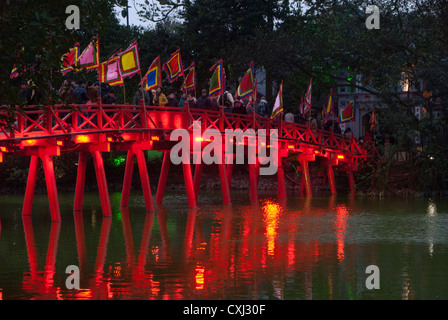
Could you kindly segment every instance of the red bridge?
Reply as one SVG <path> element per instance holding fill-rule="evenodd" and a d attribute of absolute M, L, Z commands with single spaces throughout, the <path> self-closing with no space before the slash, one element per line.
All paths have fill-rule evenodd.
<path fill-rule="evenodd" d="M 169 140 L 172 130 L 181 128 L 193 132 L 193 121 L 200 121 L 202 132 L 208 129 L 215 129 L 223 133 L 227 129 L 278 130 L 278 157 L 277 161 L 278 193 L 279 198 L 286 198 L 285 176 L 283 162 L 293 159 L 299 161 L 302 174 L 301 188 L 308 197 L 312 195 L 309 167 L 309 162 L 319 161 L 325 165 L 331 194 L 336 194 L 334 167 L 347 173 L 351 193 L 355 193 L 353 172 L 357 171 L 359 159 L 366 159 L 367 153 L 354 138 L 350 138 L 331 132 L 279 120 L 272 120 L 256 115 L 242 115 L 217 111 L 168 107 L 157 107 L 141 105 L 104 105 L 99 101 L 93 105 L 48 106 L 44 107 L 27 107 L 15 110 L 7 107 L 0 111 L 0 163 L 5 153 L 17 156 L 31 156 L 30 165 L 22 213 L 27 216 L 31 214 L 39 163 L 39 158 L 43 164 L 52 221 L 60 221 L 60 211 L 53 162 L 53 157 L 65 152 L 78 152 L 79 156 L 74 205 L 74 211 L 81 211 L 82 207 L 87 159 L 88 155 L 92 155 L 99 191 L 103 215 L 111 216 L 111 209 L 106 176 L 103 163 L 102 153 L 114 150 L 128 151 L 122 190 L 121 207 L 128 207 L 134 160 L 136 156 L 147 211 L 154 211 L 154 203 L 151 191 L 148 171 L 143 150 L 154 150 L 165 152 L 155 199 L 156 203 L 162 203 L 170 164 L 170 150 L 177 142 Z M 203 164 L 195 164 L 194 177 L 189 163 L 182 163 L 189 207 L 196 207 Z M 233 164 L 218 164 L 224 204 L 231 204 L 230 187 Z M 254 164 L 249 163 L 250 197 L 253 202 L 258 200 L 257 186 L 259 177 L 260 165 L 258 161 Z M 208 142 L 201 142 L 202 149 Z"/>

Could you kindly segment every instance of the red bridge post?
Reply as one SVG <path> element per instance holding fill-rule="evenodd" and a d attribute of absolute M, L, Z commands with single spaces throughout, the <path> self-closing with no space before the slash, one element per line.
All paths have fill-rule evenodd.
<path fill-rule="evenodd" d="M 129 203 L 129 199 L 133 170 L 135 156 L 133 151 L 128 149 L 126 161 L 125 171 L 122 189 L 122 193 L 120 206 L 123 207 L 127 207 Z"/>
<path fill-rule="evenodd" d="M 106 177 L 105 173 L 103 160 L 101 152 L 97 150 L 93 150 L 91 153 L 93 157 L 94 166 L 100 195 L 100 199 L 103 213 L 103 216 L 111 216 L 112 214 L 111 206 L 110 201 L 108 190 Z"/>
<path fill-rule="evenodd" d="M 83 198 L 85 185 L 85 179 L 87 160 L 88 153 L 83 151 L 79 152 L 78 163 L 77 178 L 76 182 L 75 195 L 74 206 L 73 210 L 76 211 L 82 211 Z"/>
<path fill-rule="evenodd" d="M 37 176 L 39 161 L 39 157 L 36 155 L 32 155 L 31 158 L 28 176 L 27 180 L 27 184 L 26 188 L 25 195 L 22 212 L 22 215 L 25 216 L 31 215 L 34 196 Z"/>
<path fill-rule="evenodd" d="M 166 183 L 168 175 L 170 164 L 170 151 L 165 151 L 160 175 L 156 194 L 156 203 L 163 203 L 164 191 L 165 191 Z"/>

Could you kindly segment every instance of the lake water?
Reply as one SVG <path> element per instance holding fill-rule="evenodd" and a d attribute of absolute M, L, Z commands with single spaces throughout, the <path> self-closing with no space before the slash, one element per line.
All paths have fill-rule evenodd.
<path fill-rule="evenodd" d="M 129 209 L 119 208 L 121 193 L 111 194 L 113 216 L 103 219 L 98 193 L 85 194 L 83 213 L 72 212 L 73 194 L 60 194 L 62 223 L 51 223 L 46 195 L 35 195 L 33 216 L 23 219 L 21 213 L 23 196 L 0 196 L 0 299 L 8 300 L 27 299 L 275 299 L 295 300 L 316 299 L 322 300 L 341 299 L 448 299 L 448 200 L 380 198 L 319 197 L 307 198 L 292 195 L 285 201 L 279 202 L 274 194 L 262 194 L 258 203 L 250 205 L 248 195 L 232 190 L 232 206 L 223 206 L 220 193 L 200 192 L 198 209 L 188 209 L 185 193 L 181 191 L 168 193 L 163 206 L 157 206 L 156 213 L 146 213 L 143 198 L 138 192 L 132 194 Z M 71 264 L 80 268 L 80 289 L 66 289 L 67 269 Z M 366 279 L 371 275 L 365 271 L 370 264 L 378 267 L 379 289 L 366 289 Z"/>

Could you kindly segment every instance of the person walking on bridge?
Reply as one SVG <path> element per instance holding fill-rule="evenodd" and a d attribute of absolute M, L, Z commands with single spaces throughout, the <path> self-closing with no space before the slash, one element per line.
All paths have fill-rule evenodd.
<path fill-rule="evenodd" d="M 165 106 L 168 102 L 168 100 L 166 96 L 162 93 L 161 88 L 162 87 L 158 87 L 156 91 L 156 94 L 153 99 L 153 102 L 155 106 Z"/>

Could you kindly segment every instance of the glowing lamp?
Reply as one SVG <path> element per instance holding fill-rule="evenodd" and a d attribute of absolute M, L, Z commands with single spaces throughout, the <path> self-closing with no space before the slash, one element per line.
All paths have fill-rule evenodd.
<path fill-rule="evenodd" d="M 158 136 L 151 136 L 151 140 L 154 141 L 160 141 L 160 137 Z"/>
<path fill-rule="evenodd" d="M 30 139 L 23 141 L 23 145 L 28 146 L 32 146 L 36 145 L 37 141 L 36 139 Z"/>
<path fill-rule="evenodd" d="M 90 137 L 87 135 L 79 135 L 75 137 L 75 142 L 78 143 L 89 143 L 90 141 Z"/>
<path fill-rule="evenodd" d="M 344 160 L 345 158 L 345 156 L 343 155 L 337 155 L 337 159 L 340 160 Z"/>

